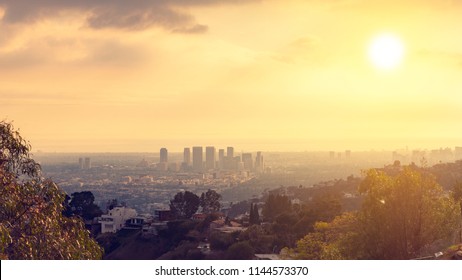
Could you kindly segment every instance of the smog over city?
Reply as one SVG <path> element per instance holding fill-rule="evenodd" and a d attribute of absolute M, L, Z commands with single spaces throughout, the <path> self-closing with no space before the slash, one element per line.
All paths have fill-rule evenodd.
<path fill-rule="evenodd" d="M 461 4 L 457 1 L 336 0 L 326 1 L 226 0 L 46 1 L 0 0 L 0 238 L 0 259 L 183 260 L 359 260 L 462 259 L 462 105 L 462 37 Z M 249 275 L 267 275 L 268 271 L 252 268 Z M 296 275 L 309 274 L 302 266 Z"/>

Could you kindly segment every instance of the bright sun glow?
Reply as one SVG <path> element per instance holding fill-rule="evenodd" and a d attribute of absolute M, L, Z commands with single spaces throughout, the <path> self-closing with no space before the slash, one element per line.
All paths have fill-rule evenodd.
<path fill-rule="evenodd" d="M 403 59 L 404 51 L 404 47 L 402 41 L 397 37 L 393 35 L 389 34 L 383 34 L 374 38 L 371 42 L 368 49 L 368 54 L 369 58 L 375 67 L 386 70 L 392 69 L 398 66 Z"/>

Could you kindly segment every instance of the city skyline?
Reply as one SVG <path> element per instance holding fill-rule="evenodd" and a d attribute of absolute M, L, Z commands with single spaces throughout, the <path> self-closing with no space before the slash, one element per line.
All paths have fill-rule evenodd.
<path fill-rule="evenodd" d="M 22 0 L 0 0 L 0 27 L 3 35 L 0 39 L 0 73 L 2 77 L 0 88 L 1 119 L 12 121 L 35 151 L 58 152 L 150 152 L 167 145 L 171 151 L 179 151 L 191 143 L 225 147 L 231 143 L 247 151 L 289 151 L 397 149 L 406 147 L 418 149 L 461 146 L 462 140 L 458 122 L 462 115 L 461 104 L 462 41 L 460 37 L 462 4 L 456 1 L 377 1 L 353 0 L 331 1 L 176 1 L 48 1 L 30 3 Z"/>

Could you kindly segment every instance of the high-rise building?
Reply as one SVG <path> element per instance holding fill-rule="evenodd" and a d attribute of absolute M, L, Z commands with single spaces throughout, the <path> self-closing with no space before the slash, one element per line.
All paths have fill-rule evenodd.
<path fill-rule="evenodd" d="M 168 161 L 168 150 L 165 148 L 161 148 L 160 151 L 160 163 L 165 163 L 163 162 L 167 163 Z"/>
<path fill-rule="evenodd" d="M 351 158 L 351 150 L 346 150 L 345 152 L 345 156 L 347 159 Z"/>
<path fill-rule="evenodd" d="M 187 167 L 188 166 L 191 164 L 191 153 L 190 148 L 184 148 L 183 158 L 184 157 L 183 161 Z"/>
<path fill-rule="evenodd" d="M 92 165 L 91 167 L 91 159 L 88 157 L 87 156 L 84 160 L 84 169 L 91 169 Z"/>
<path fill-rule="evenodd" d="M 253 170 L 253 163 L 252 154 L 250 153 L 242 153 L 242 157 L 243 167 L 245 170 Z"/>
<path fill-rule="evenodd" d="M 224 167 L 224 160 L 225 156 L 224 149 L 219 149 L 218 158 L 218 168 L 223 169 Z"/>
<path fill-rule="evenodd" d="M 203 148 L 201 147 L 193 147 L 193 152 L 192 159 L 193 169 L 196 171 L 203 171 Z"/>
<path fill-rule="evenodd" d="M 215 147 L 211 146 L 207 147 L 206 148 L 206 160 L 205 167 L 206 165 L 206 170 L 210 170 L 215 168 L 216 155 L 216 151 Z"/>
<path fill-rule="evenodd" d="M 335 159 L 335 151 L 330 151 L 329 154 L 329 158 L 332 159 L 330 160 Z"/>
<path fill-rule="evenodd" d="M 232 158 L 234 157 L 234 148 L 232 147 L 227 147 L 227 157 L 231 159 Z"/>
<path fill-rule="evenodd" d="M 264 163 L 262 154 L 259 150 L 259 152 L 257 152 L 257 154 L 255 162 L 255 170 L 258 172 L 263 172 L 264 170 Z"/>
<path fill-rule="evenodd" d="M 83 158 L 79 158 L 79 167 L 80 169 L 84 169 L 84 159 Z"/>

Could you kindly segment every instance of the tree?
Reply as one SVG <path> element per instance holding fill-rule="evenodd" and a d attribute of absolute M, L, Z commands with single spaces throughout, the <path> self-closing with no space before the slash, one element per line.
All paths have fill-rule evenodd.
<path fill-rule="evenodd" d="M 254 250 L 252 246 L 246 241 L 242 241 L 244 242 L 239 242 L 235 243 L 228 248 L 226 252 L 226 259 L 231 260 L 250 260 L 254 258 Z"/>
<path fill-rule="evenodd" d="M 455 206 L 453 201 L 447 197 L 432 175 L 415 167 L 405 167 L 395 175 L 391 176 L 373 169 L 368 171 L 365 178 L 359 188 L 359 192 L 365 196 L 359 216 L 359 229 L 366 249 L 365 256 L 372 259 L 408 259 L 417 257 L 427 247 L 440 240 L 449 240 L 455 226 Z"/>
<path fill-rule="evenodd" d="M 197 211 L 199 207 L 200 201 L 199 197 L 195 194 L 186 190 L 185 192 L 178 192 L 170 202 L 170 208 L 174 216 L 178 219 L 188 219 L 192 217 Z"/>
<path fill-rule="evenodd" d="M 114 209 L 116 207 L 121 205 L 123 203 L 119 203 L 117 199 L 111 199 L 106 202 L 106 210 L 108 211 Z"/>
<path fill-rule="evenodd" d="M 292 210 L 292 206 L 291 202 L 287 196 L 283 195 L 275 194 L 277 195 L 270 194 L 266 200 L 262 212 L 263 210 L 263 215 L 265 219 L 273 220 L 276 216 L 285 212 L 291 212 Z"/>
<path fill-rule="evenodd" d="M 317 221 L 322 221 L 329 222 L 333 220 L 334 218 L 342 213 L 341 198 L 339 193 L 326 191 L 314 196 L 311 205 L 312 214 L 316 215 L 315 216 Z"/>
<path fill-rule="evenodd" d="M 304 259 L 410 259 L 426 254 L 426 250 L 436 243 L 441 242 L 451 242 L 458 210 L 453 200 L 444 193 L 442 187 L 438 185 L 432 175 L 415 167 L 406 167 L 392 175 L 374 169 L 367 171 L 364 179 L 360 185 L 359 191 L 364 197 L 361 209 L 356 213 L 345 213 L 330 222 L 317 222 L 314 226 L 314 230 L 299 241 L 294 249 L 284 249 L 284 253 L 287 258 Z"/>
<path fill-rule="evenodd" d="M 69 204 L 72 214 L 77 215 L 81 217 L 86 220 L 91 220 L 96 217 L 101 216 L 102 212 L 101 210 L 94 202 L 95 198 L 91 191 L 84 191 L 82 192 L 74 192 L 71 196 L 71 200 Z"/>
<path fill-rule="evenodd" d="M 209 237 L 210 245 L 211 249 L 217 251 L 215 250 L 219 250 L 223 251 L 228 249 L 231 245 L 235 243 L 235 241 L 232 235 L 227 233 L 217 232 L 212 232 Z"/>
<path fill-rule="evenodd" d="M 459 228 L 459 242 L 462 243 L 462 183 L 460 182 L 458 182 L 454 185 L 452 193 L 452 198 L 453 198 L 455 202 L 459 204 L 460 215 Z"/>
<path fill-rule="evenodd" d="M 320 260 L 343 259 L 354 259 L 361 258 L 362 249 L 360 236 L 358 235 L 357 217 L 356 213 L 347 212 L 339 216 L 338 216 L 331 222 L 316 222 L 314 225 L 314 230 L 298 241 L 294 249 L 285 248 L 282 250 L 284 258 L 295 259 L 311 259 Z"/>
<path fill-rule="evenodd" d="M 250 225 L 253 225 L 260 224 L 260 220 L 258 206 L 256 203 L 252 203 L 250 207 L 250 211 L 249 220 Z"/>
<path fill-rule="evenodd" d="M 219 200 L 221 199 L 221 195 L 216 192 L 215 190 L 210 190 L 210 188 L 207 192 L 203 193 L 202 194 L 200 200 L 200 205 L 202 208 L 203 213 L 209 214 L 218 212 L 219 211 L 221 206 Z"/>
<path fill-rule="evenodd" d="M 63 216 L 65 193 L 51 180 L 42 178 L 40 165 L 30 158 L 30 146 L 13 127 L 11 123 L 1 121 L 0 126 L 0 257 L 11 259 L 100 259 L 102 255 L 102 250 L 95 240 L 90 237 L 90 233 L 85 229 L 82 221 L 77 218 L 70 218 Z"/>

